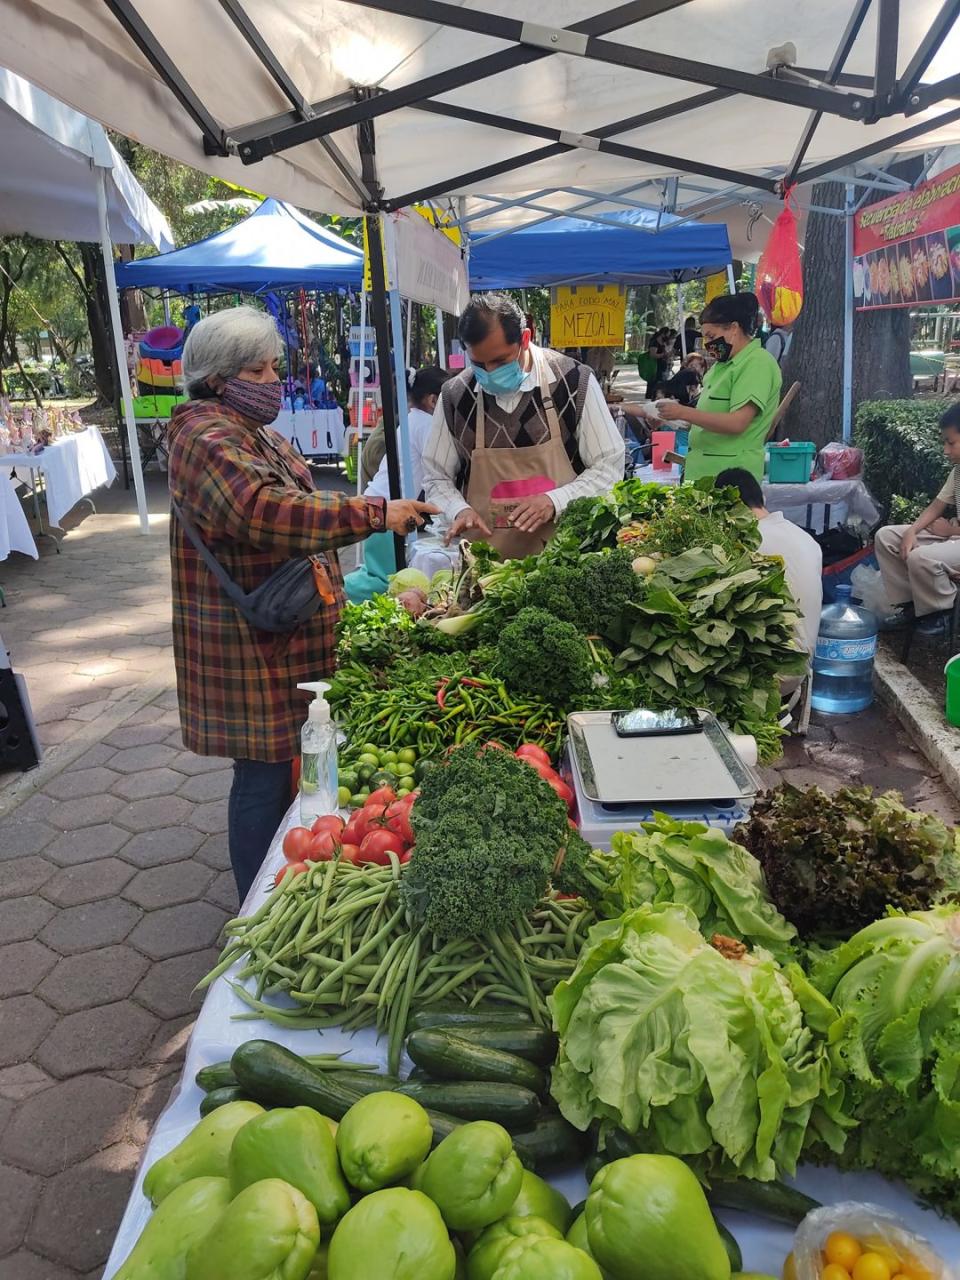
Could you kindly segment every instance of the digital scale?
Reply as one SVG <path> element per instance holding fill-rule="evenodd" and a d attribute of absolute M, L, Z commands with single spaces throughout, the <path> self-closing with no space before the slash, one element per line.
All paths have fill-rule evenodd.
<path fill-rule="evenodd" d="M 735 826 L 746 820 L 761 782 L 740 757 L 725 729 L 710 712 L 702 710 L 693 714 L 700 720 L 697 732 L 642 732 L 632 736 L 618 735 L 614 721 L 624 713 L 605 711 L 572 713 L 567 720 L 568 740 L 560 770 L 574 792 L 581 834 L 594 847 L 608 850 L 615 832 L 636 830 L 658 810 L 679 821 L 698 821 L 731 834 Z"/>

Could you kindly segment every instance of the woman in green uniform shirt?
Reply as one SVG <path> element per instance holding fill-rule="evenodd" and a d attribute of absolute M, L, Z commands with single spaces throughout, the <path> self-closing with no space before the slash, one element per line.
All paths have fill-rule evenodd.
<path fill-rule="evenodd" d="M 696 408 L 662 402 L 658 406 L 662 420 L 690 422 L 691 428 L 684 472 L 685 482 L 716 475 L 729 467 L 741 467 L 762 481 L 766 435 L 780 399 L 781 371 L 775 359 L 763 349 L 756 333 L 760 303 L 752 292 L 716 297 L 701 313 L 703 349 L 717 361 L 707 373 Z"/>

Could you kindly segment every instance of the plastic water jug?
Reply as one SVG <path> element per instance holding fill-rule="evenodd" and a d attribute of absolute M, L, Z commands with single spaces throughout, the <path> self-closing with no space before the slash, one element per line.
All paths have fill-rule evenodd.
<path fill-rule="evenodd" d="M 946 684 L 946 719 L 950 724 L 960 727 L 960 654 L 952 657 L 945 666 Z"/>
<path fill-rule="evenodd" d="M 842 584 L 836 587 L 835 601 L 822 610 L 818 637 L 813 662 L 812 706 L 818 711 L 836 714 L 846 714 L 862 710 L 871 705 L 873 698 L 873 668 L 876 651 L 878 626 L 876 617 L 872 612 L 852 604 L 850 585 Z"/>

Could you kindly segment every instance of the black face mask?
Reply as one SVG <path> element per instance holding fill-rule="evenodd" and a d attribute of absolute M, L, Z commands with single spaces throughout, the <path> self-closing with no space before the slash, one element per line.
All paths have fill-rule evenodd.
<path fill-rule="evenodd" d="M 731 358 L 733 351 L 731 344 L 721 337 L 720 337 L 704 343 L 704 348 L 708 353 L 716 358 L 718 362 L 726 362 Z"/>

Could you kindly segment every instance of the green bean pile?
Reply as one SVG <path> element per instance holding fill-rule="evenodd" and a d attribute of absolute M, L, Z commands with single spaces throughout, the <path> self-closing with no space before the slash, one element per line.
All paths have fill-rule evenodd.
<path fill-rule="evenodd" d="M 397 1072 L 409 1015 L 414 1009 L 452 998 L 472 1007 L 498 1002 L 521 1007 L 540 1025 L 550 1026 L 546 1000 L 556 984 L 572 973 L 587 931 L 598 917 L 581 899 L 545 899 L 537 911 L 498 934 L 444 941 L 411 921 L 400 895 L 401 864 L 392 854 L 390 866 L 378 867 L 334 861 L 316 864 L 299 876 L 287 877 L 253 916 L 233 920 L 225 927 L 229 939 L 217 966 L 198 984 L 203 987 L 246 958 L 231 987 L 252 1012 L 238 1017 L 262 1018 L 287 1028 L 320 1029 L 337 1026 L 350 1030 L 372 1025 L 388 1037 L 389 1071 Z M 274 1004 L 269 998 L 281 994 L 290 1003 Z"/>

